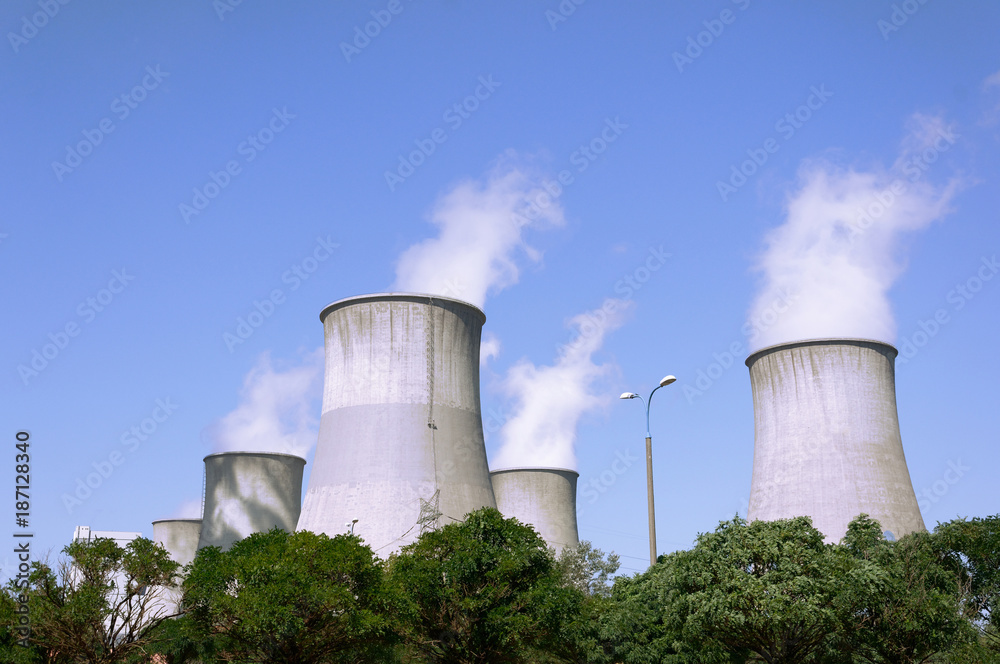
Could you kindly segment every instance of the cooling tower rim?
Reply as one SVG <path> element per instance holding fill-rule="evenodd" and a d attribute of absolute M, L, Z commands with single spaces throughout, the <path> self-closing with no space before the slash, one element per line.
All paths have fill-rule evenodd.
<path fill-rule="evenodd" d="M 256 457 L 264 457 L 275 458 L 279 457 L 301 461 L 305 465 L 306 459 L 297 455 L 284 453 L 268 452 L 230 451 L 210 454 L 204 457 L 203 461 L 207 462 L 210 458 L 221 457 L 249 456 Z"/>
<path fill-rule="evenodd" d="M 894 359 L 898 354 L 898 349 L 890 343 L 874 339 L 845 337 L 847 338 L 818 338 L 784 342 L 764 347 L 755 351 L 749 355 L 745 361 L 746 366 L 749 367 L 764 355 L 777 351 L 794 347 L 828 345 L 853 345 L 857 346 L 866 345 L 882 346 L 890 350 Z"/>
<path fill-rule="evenodd" d="M 531 471 L 546 472 L 570 473 L 579 478 L 579 472 L 572 469 L 560 467 L 549 467 L 525 466 L 523 467 L 515 467 L 496 469 L 489 472 L 490 478 L 494 475 L 502 473 Z"/>
<path fill-rule="evenodd" d="M 473 310 L 478 316 L 481 324 L 485 324 L 486 316 L 482 309 L 472 303 L 454 298 L 424 293 L 386 292 L 353 296 L 332 302 L 322 309 L 319 316 L 321 322 L 325 322 L 325 318 L 333 311 L 347 305 L 369 302 L 390 301 L 416 302 L 416 303 L 433 305 L 436 301 L 451 302 Z"/>
<path fill-rule="evenodd" d="M 204 520 L 201 518 L 166 518 L 152 521 L 151 524 L 154 525 L 162 523 L 189 522 L 196 522 L 200 523 Z"/>

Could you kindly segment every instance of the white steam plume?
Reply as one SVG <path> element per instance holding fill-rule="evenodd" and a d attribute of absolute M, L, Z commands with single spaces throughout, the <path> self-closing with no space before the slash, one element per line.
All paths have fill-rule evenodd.
<path fill-rule="evenodd" d="M 213 445 L 214 452 L 245 451 L 285 453 L 305 456 L 316 443 L 318 430 L 318 414 L 320 407 L 323 348 L 304 356 L 302 363 L 275 369 L 268 354 L 264 353 L 244 379 L 239 405 L 209 428 L 207 435 Z"/>
<path fill-rule="evenodd" d="M 480 366 L 483 367 L 491 360 L 499 356 L 501 348 L 501 343 L 498 337 L 491 332 L 483 332 L 481 341 L 480 354 Z"/>
<path fill-rule="evenodd" d="M 561 348 L 555 365 L 538 367 L 525 359 L 510 368 L 503 382 L 503 390 L 515 398 L 514 414 L 504 425 L 500 432 L 502 444 L 491 464 L 492 469 L 526 466 L 576 468 L 574 446 L 579 419 L 587 411 L 608 402 L 608 398 L 593 390 L 595 382 L 613 368 L 612 364 L 594 364 L 592 357 L 601 347 L 607 334 L 621 326 L 632 303 L 609 298 L 600 309 L 575 316 L 570 322 L 578 334 L 572 343 Z"/>
<path fill-rule="evenodd" d="M 901 235 L 923 229 L 949 212 L 949 202 L 961 183 L 956 178 L 940 189 L 929 183 L 927 172 L 957 140 L 957 135 L 939 118 L 915 115 L 893 168 L 862 171 L 841 168 L 825 161 L 810 161 L 799 169 L 799 188 L 787 200 L 785 222 L 766 235 L 765 248 L 754 267 L 763 274 L 762 285 L 750 309 L 747 329 L 752 349 L 810 338 L 855 337 L 894 342 L 896 327 L 887 293 L 905 267 L 901 254 Z"/>
<path fill-rule="evenodd" d="M 461 181 L 438 200 L 430 216 L 430 221 L 439 228 L 438 236 L 413 245 L 403 252 L 397 263 L 394 290 L 436 294 L 463 300 L 482 308 L 487 296 L 518 282 L 520 270 L 517 259 L 521 252 L 531 261 L 540 261 L 540 254 L 522 241 L 522 227 L 562 226 L 563 214 L 559 201 L 545 190 L 541 179 L 516 163 L 519 159 L 512 151 L 503 155 L 483 179 Z"/>
<path fill-rule="evenodd" d="M 202 518 L 202 505 L 200 499 L 189 499 L 184 501 L 177 507 L 169 518 L 178 519 L 198 519 Z"/>

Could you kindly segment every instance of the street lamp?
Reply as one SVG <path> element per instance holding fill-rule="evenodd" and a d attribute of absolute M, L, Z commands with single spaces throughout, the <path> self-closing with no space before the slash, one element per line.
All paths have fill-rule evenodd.
<path fill-rule="evenodd" d="M 677 381 L 674 375 L 666 375 L 659 383 L 658 387 L 653 389 L 646 401 L 638 393 L 626 392 L 621 395 L 620 399 L 631 399 L 638 398 L 644 403 L 646 411 L 646 446 L 647 480 L 650 556 L 650 563 L 652 567 L 656 562 L 656 544 L 652 464 L 652 455 L 651 438 L 649 426 L 649 409 L 653 395 L 659 389 Z"/>

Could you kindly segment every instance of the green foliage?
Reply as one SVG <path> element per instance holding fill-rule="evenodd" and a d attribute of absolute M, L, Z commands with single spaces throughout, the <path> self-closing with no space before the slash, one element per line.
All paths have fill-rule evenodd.
<path fill-rule="evenodd" d="M 182 664 L 190 662 L 200 664 L 215 664 L 222 661 L 216 651 L 216 640 L 206 636 L 195 622 L 190 614 L 183 614 L 175 619 L 164 621 L 150 635 L 150 646 L 147 652 L 158 655 L 157 664 Z"/>
<path fill-rule="evenodd" d="M 731 662 L 885 664 L 916 662 L 994 663 L 997 658 L 982 647 L 992 636 L 977 633 L 963 614 L 967 606 L 984 607 L 995 595 L 997 546 L 990 526 L 957 524 L 948 543 L 937 535 L 916 532 L 896 542 L 885 542 L 879 524 L 863 514 L 851 523 L 842 544 L 828 546 L 807 518 L 748 523 L 738 518 L 721 524 L 714 533 L 700 535 L 694 549 L 663 556 L 648 572 L 615 582 L 609 606 L 600 617 L 600 639 L 619 662 L 634 664 L 660 662 Z M 978 572 L 981 586 L 970 582 Z"/>
<path fill-rule="evenodd" d="M 701 535 L 693 551 L 677 554 L 673 566 L 665 565 L 669 581 L 674 590 L 673 603 L 685 623 L 680 626 L 681 640 L 694 650 L 724 653 L 730 657 L 743 658 L 751 653 L 763 660 L 776 664 L 814 662 L 826 649 L 838 622 L 838 611 L 844 589 L 843 578 L 853 573 L 823 542 L 823 536 L 806 517 L 771 522 L 757 521 L 749 524 L 738 518 L 720 525 L 715 533 Z"/>
<path fill-rule="evenodd" d="M 45 661 L 102 664 L 132 661 L 146 652 L 152 631 L 168 617 L 158 588 L 175 582 L 178 564 L 170 559 L 163 547 L 145 538 L 137 538 L 123 548 L 110 538 L 74 542 L 62 549 L 67 558 L 60 564 L 58 573 L 45 563 L 33 562 L 27 585 L 22 591 L 28 595 L 31 627 L 30 643 L 36 646 L 35 653 L 46 653 Z"/>
<path fill-rule="evenodd" d="M 976 635 L 968 621 L 962 617 L 960 592 L 961 569 L 954 561 L 942 553 L 933 536 L 922 532 L 910 534 L 896 542 L 889 542 L 872 536 L 882 528 L 864 514 L 853 521 L 844 541 L 844 550 L 869 569 L 864 582 L 852 585 L 852 607 L 858 607 L 848 618 L 845 628 L 846 648 L 862 662 L 923 662 L 938 654 L 973 643 Z"/>
<path fill-rule="evenodd" d="M 215 652 L 221 661 L 284 662 L 384 662 L 395 639 L 388 617 L 391 601 L 383 581 L 382 567 L 369 548 L 352 535 L 339 535 L 333 538 L 308 532 L 287 533 L 276 528 L 267 533 L 256 533 L 236 543 L 225 553 L 215 546 L 200 549 L 184 582 L 184 601 L 198 634 L 215 642 L 210 646 L 201 645 L 202 652 Z"/>
<path fill-rule="evenodd" d="M 564 581 L 545 543 L 532 528 L 512 519 L 504 519 L 496 509 L 487 508 L 468 514 L 464 522 L 450 524 L 424 535 L 390 559 L 390 575 L 406 601 L 402 622 L 407 646 L 405 656 L 408 661 L 498 664 L 569 659 L 583 595 Z"/>
<path fill-rule="evenodd" d="M 32 664 L 44 662 L 44 651 L 36 644 L 29 644 L 23 633 L 18 631 L 22 609 L 17 600 L 22 591 L 12 581 L 8 587 L 0 592 L 0 662 L 12 664 Z M 30 613 L 25 619 L 30 620 Z"/>
<path fill-rule="evenodd" d="M 577 546 L 564 548 L 556 558 L 557 569 L 565 581 L 588 596 L 609 597 L 611 589 L 609 580 L 620 567 L 620 560 L 617 554 L 606 554 L 602 551 L 593 547 L 591 542 L 585 540 L 579 542 Z"/>
<path fill-rule="evenodd" d="M 958 519 L 939 525 L 935 530 L 935 535 L 941 548 L 964 572 L 964 595 L 966 610 L 980 631 L 982 641 L 995 652 L 1000 653 L 1000 514 L 984 518 Z"/>

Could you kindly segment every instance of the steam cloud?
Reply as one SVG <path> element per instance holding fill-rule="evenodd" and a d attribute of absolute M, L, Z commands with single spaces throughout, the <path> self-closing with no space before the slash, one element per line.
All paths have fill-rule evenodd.
<path fill-rule="evenodd" d="M 522 253 L 532 262 L 540 261 L 540 254 L 522 240 L 522 227 L 527 226 L 538 228 L 546 225 L 559 226 L 563 224 L 562 206 L 542 186 L 541 179 L 515 163 L 519 160 L 513 152 L 506 152 L 483 179 L 462 181 L 438 200 L 430 216 L 431 222 L 439 228 L 438 236 L 415 244 L 402 253 L 396 267 L 394 290 L 436 294 L 463 300 L 482 308 L 487 296 L 518 282 L 520 271 L 517 258 Z M 522 214 L 524 209 L 532 209 L 532 216 Z"/>
<path fill-rule="evenodd" d="M 274 452 L 306 456 L 317 440 L 319 403 L 324 349 L 320 348 L 306 356 L 301 364 L 275 369 L 268 354 L 264 353 L 244 379 L 239 405 L 213 425 L 207 433 L 215 452 L 238 451 Z"/>
<path fill-rule="evenodd" d="M 592 357 L 601 347 L 607 334 L 621 326 L 633 303 L 609 298 L 600 309 L 575 316 L 570 322 L 578 334 L 572 343 L 561 348 L 555 365 L 538 367 L 524 359 L 509 369 L 503 383 L 504 391 L 515 398 L 514 414 L 503 426 L 500 432 L 502 444 L 490 466 L 497 469 L 522 466 L 576 468 L 574 446 L 578 421 L 585 412 L 607 403 L 608 398 L 593 391 L 595 382 L 614 367 L 610 364 L 594 364 Z"/>
<path fill-rule="evenodd" d="M 483 332 L 481 341 L 480 358 L 480 367 L 484 366 L 492 359 L 498 357 L 501 349 L 501 344 L 499 338 L 491 332 Z"/>
<path fill-rule="evenodd" d="M 949 203 L 961 182 L 954 178 L 940 189 L 927 182 L 927 172 L 956 141 L 957 136 L 940 118 L 914 115 L 899 156 L 891 168 L 862 171 L 841 168 L 825 160 L 808 161 L 799 170 L 799 189 L 788 198 L 784 223 L 766 235 L 765 248 L 754 267 L 763 274 L 762 285 L 752 304 L 746 328 L 752 348 L 811 338 L 855 337 L 894 342 L 897 329 L 886 293 L 904 270 L 900 247 L 902 235 L 923 229 L 949 212 Z"/>
<path fill-rule="evenodd" d="M 177 507 L 169 518 L 178 519 L 188 519 L 186 518 L 198 519 L 202 518 L 202 507 L 200 499 L 190 499 L 184 501 Z"/>

